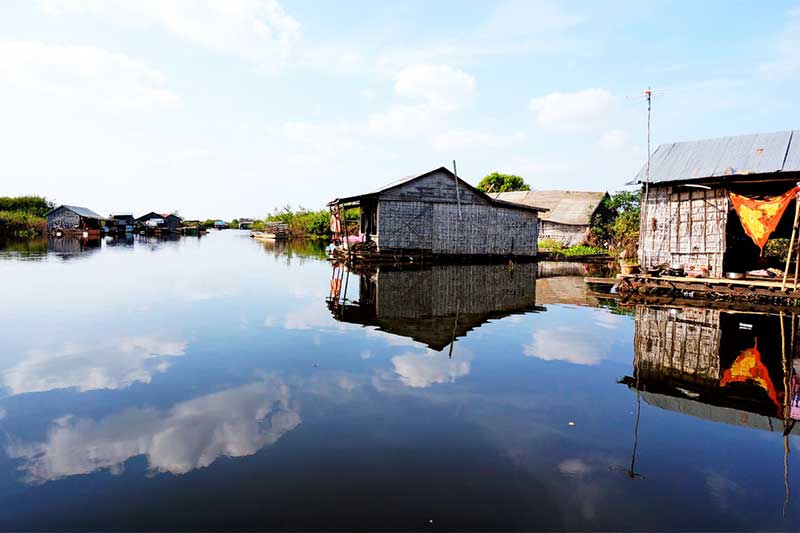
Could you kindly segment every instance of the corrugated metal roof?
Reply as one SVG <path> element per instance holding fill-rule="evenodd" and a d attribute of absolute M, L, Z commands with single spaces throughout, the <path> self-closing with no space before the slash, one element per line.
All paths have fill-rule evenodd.
<path fill-rule="evenodd" d="M 780 132 L 756 134 L 665 144 L 659 146 L 651 156 L 650 165 L 650 183 L 681 181 L 689 181 L 708 178 L 755 174 L 767 174 L 779 172 L 800 172 L 800 131 L 790 130 Z M 631 183 L 644 183 L 647 179 L 647 165 L 645 164 Z"/>
<path fill-rule="evenodd" d="M 67 205 L 61 205 L 48 213 L 48 214 L 53 212 L 62 207 L 69 210 L 78 215 L 85 218 L 91 218 L 101 220 L 105 220 L 105 218 L 89 209 L 84 207 Z"/>
<path fill-rule="evenodd" d="M 540 207 L 549 210 L 540 216 L 543 220 L 565 224 L 576 225 L 589 225 L 591 216 L 606 196 L 606 192 L 554 190 L 549 191 L 520 191 L 497 193 L 490 195 L 495 199 L 518 204 Z"/>

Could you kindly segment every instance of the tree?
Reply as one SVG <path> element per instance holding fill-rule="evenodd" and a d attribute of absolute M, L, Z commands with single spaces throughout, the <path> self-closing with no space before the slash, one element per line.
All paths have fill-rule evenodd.
<path fill-rule="evenodd" d="M 487 193 L 497 193 L 513 191 L 529 191 L 530 187 L 521 176 L 505 174 L 494 172 L 482 178 L 477 187 L 480 190 Z"/>

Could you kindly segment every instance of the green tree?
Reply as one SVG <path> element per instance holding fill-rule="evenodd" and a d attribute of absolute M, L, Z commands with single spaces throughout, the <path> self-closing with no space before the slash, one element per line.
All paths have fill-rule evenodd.
<path fill-rule="evenodd" d="M 641 201 L 642 197 L 641 191 L 619 191 L 604 200 L 605 213 L 597 213 L 592 222 L 590 238 L 590 243 L 609 248 L 614 254 L 619 254 L 623 251 L 630 257 L 635 257 L 638 244 Z"/>
<path fill-rule="evenodd" d="M 530 187 L 521 176 L 505 174 L 494 172 L 482 178 L 477 187 L 480 190 L 487 193 L 496 193 L 514 191 L 529 191 Z"/>

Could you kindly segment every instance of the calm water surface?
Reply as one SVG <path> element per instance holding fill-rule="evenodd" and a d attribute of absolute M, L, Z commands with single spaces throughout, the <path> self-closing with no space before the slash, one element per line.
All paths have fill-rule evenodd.
<path fill-rule="evenodd" d="M 90 246 L 68 241 L 7 245 L 0 257 L 0 529 L 600 529 L 609 530 L 698 529 L 798 529 L 800 453 L 794 436 L 783 437 L 793 423 L 783 417 L 785 377 L 792 353 L 781 359 L 780 317 L 661 307 L 619 308 L 584 293 L 581 267 L 557 265 L 469 266 L 349 273 L 331 267 L 312 244 L 288 247 L 256 243 L 243 232 L 229 231 L 173 241 L 128 240 Z M 788 347 L 792 319 L 784 319 Z"/>

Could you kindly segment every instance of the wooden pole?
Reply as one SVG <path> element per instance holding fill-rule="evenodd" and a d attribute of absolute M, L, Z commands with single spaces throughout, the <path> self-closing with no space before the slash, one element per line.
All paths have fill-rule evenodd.
<path fill-rule="evenodd" d="M 458 213 L 459 221 L 461 218 L 461 207 L 460 198 L 459 185 L 457 173 L 456 162 L 457 161 L 453 160 L 454 174 L 455 185 L 457 202 L 458 208 Z"/>
<path fill-rule="evenodd" d="M 789 268 L 798 228 L 798 217 L 800 217 L 800 202 L 796 196 L 795 200 L 796 204 L 795 214 L 788 252 L 787 255 L 784 273 L 781 290 L 784 291 L 788 275 Z"/>

